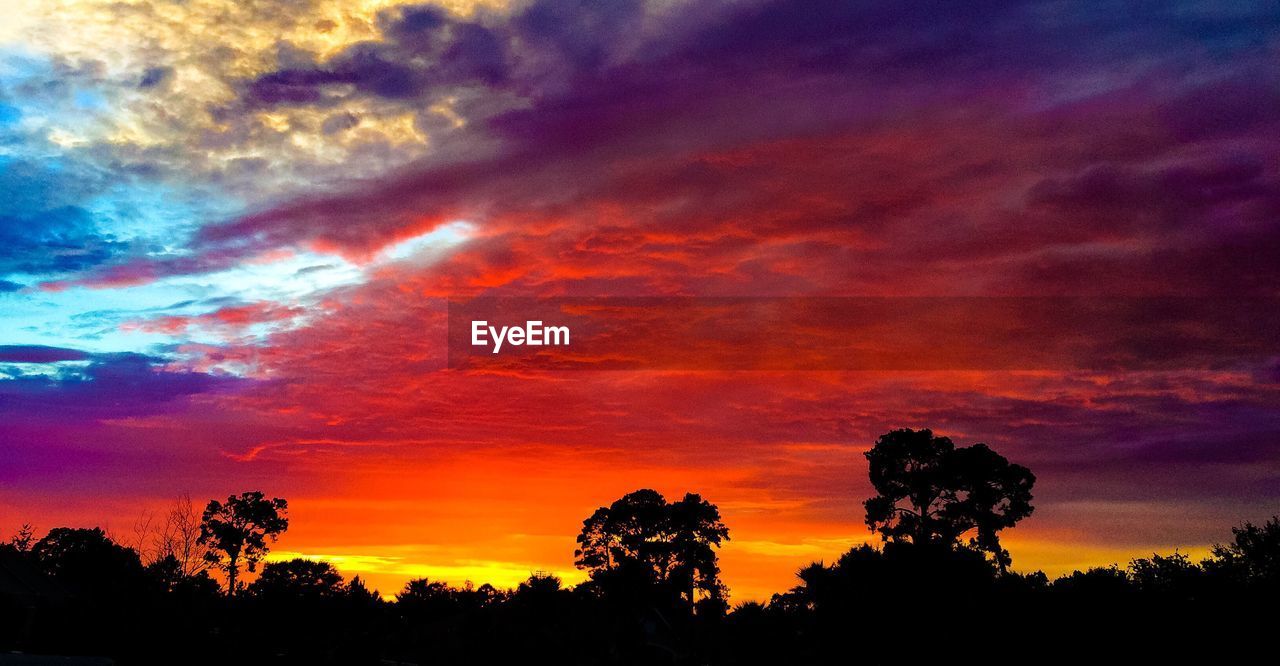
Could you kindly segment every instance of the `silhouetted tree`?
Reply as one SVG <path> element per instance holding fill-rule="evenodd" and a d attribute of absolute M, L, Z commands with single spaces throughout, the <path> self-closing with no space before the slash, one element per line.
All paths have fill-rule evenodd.
<path fill-rule="evenodd" d="M 1127 570 L 1128 576 L 1139 591 L 1153 596 L 1190 600 L 1199 596 L 1205 583 L 1205 569 L 1193 562 L 1185 555 L 1176 552 L 1171 555 L 1165 556 L 1154 554 L 1149 558 L 1139 558 L 1132 560 Z"/>
<path fill-rule="evenodd" d="M 967 532 L 977 530 L 971 545 L 990 554 L 1003 572 L 1009 562 L 1008 553 L 999 546 L 998 532 L 1015 524 L 1033 512 L 1031 491 L 1035 478 L 1027 468 L 1013 464 L 983 444 L 958 449 L 948 437 L 937 437 L 929 430 L 900 429 L 882 435 L 867 453 L 870 480 L 878 495 L 865 501 L 866 523 L 889 541 L 909 541 L 922 546 L 937 543 L 953 545 Z"/>
<path fill-rule="evenodd" d="M 1103 567 L 1093 567 L 1084 571 L 1076 570 L 1053 581 L 1051 587 L 1056 592 L 1078 597 L 1107 598 L 1113 599 L 1122 597 L 1132 591 L 1133 586 L 1127 572 L 1114 565 Z"/>
<path fill-rule="evenodd" d="M 203 570 L 190 574 L 185 571 L 182 562 L 173 555 L 166 555 L 145 566 L 146 572 L 151 579 L 157 582 L 161 589 L 190 596 L 206 597 L 208 592 L 219 593 L 219 584 L 209 576 L 207 571 Z"/>
<path fill-rule="evenodd" d="M 132 549 L 114 543 L 101 528 L 88 529 L 59 527 L 52 530 L 33 545 L 31 552 L 41 568 L 56 580 L 78 594 L 103 600 L 132 595 L 143 590 L 144 572 L 138 553 Z"/>
<path fill-rule="evenodd" d="M 200 534 L 196 544 L 210 548 L 205 556 L 208 562 L 226 572 L 228 576 L 227 596 L 235 595 L 242 565 L 251 572 L 256 570 L 257 563 L 268 553 L 267 539 L 274 541 L 288 528 L 288 519 L 283 515 L 287 508 L 286 500 L 279 498 L 267 499 L 262 492 L 255 491 L 229 497 L 225 503 L 213 499 L 209 502 L 202 516 Z"/>
<path fill-rule="evenodd" d="M 251 594 L 262 599 L 316 600 L 328 598 L 337 598 L 347 591 L 340 573 L 329 562 L 297 558 L 285 561 L 268 563 L 264 567 L 260 575 L 246 590 Z"/>
<path fill-rule="evenodd" d="M 201 529 L 201 516 L 188 495 L 182 495 L 174 503 L 164 517 L 163 523 L 154 538 L 154 547 L 159 559 L 170 558 L 176 561 L 178 570 L 182 576 L 192 577 L 206 570 L 212 565 L 206 556 L 209 549 L 200 543 Z"/>
<path fill-rule="evenodd" d="M 966 546 L 949 546 L 938 542 L 919 544 L 908 541 L 889 541 L 881 549 L 864 543 L 849 550 L 833 564 L 813 563 L 796 572 L 801 584 L 786 593 L 774 595 L 767 608 L 773 614 L 786 617 L 791 630 L 804 636 L 800 654 L 790 654 L 784 663 L 842 663 L 848 659 L 848 638 L 853 627 L 864 637 L 863 654 L 871 664 L 898 660 L 913 663 L 932 663 L 935 644 L 955 645 L 982 620 L 995 583 L 995 569 L 981 552 Z M 964 607 L 965 613 L 948 613 L 942 609 Z"/>
<path fill-rule="evenodd" d="M 563 590 L 563 581 L 558 577 L 548 572 L 534 572 L 525 580 L 518 584 L 512 596 L 524 599 L 540 599 L 557 597 Z"/>
<path fill-rule="evenodd" d="M 717 507 L 703 499 L 699 495 L 690 493 L 669 506 L 672 559 L 670 566 L 670 576 L 673 581 L 679 581 L 688 601 L 695 604 L 705 601 L 703 607 L 708 610 L 725 603 L 726 588 L 719 579 L 720 571 L 715 550 L 723 541 L 728 539 L 728 529 L 722 521 Z M 706 595 L 703 601 L 695 598 L 699 590 Z"/>
<path fill-rule="evenodd" d="M 1280 586 L 1280 517 L 1273 517 L 1261 526 L 1246 522 L 1243 526 L 1232 529 L 1233 539 L 1230 543 L 1215 545 L 1212 550 L 1214 559 L 1206 563 L 1210 570 L 1234 580 L 1238 584 L 1274 589 Z"/>
<path fill-rule="evenodd" d="M 155 513 L 150 510 L 143 510 L 133 524 L 127 536 L 118 539 L 112 534 L 107 535 L 119 543 L 136 551 L 145 565 L 162 557 L 155 551 Z"/>
<path fill-rule="evenodd" d="M 358 607 L 375 607 L 382 605 L 382 599 L 376 590 L 370 590 L 365 582 L 358 574 L 350 582 L 347 586 L 345 592 L 348 598 Z"/>
<path fill-rule="evenodd" d="M 728 539 L 728 528 L 722 523 L 717 507 L 694 493 L 674 503 L 668 503 L 660 493 L 647 488 L 627 494 L 607 507 L 600 507 L 585 521 L 577 542 L 580 546 L 575 552 L 575 565 L 589 571 L 594 579 L 614 575 L 638 578 L 640 582 L 671 587 L 684 597 L 692 607 L 699 591 L 710 597 L 724 597 L 724 589 L 718 578 L 719 571 L 715 549 Z"/>
<path fill-rule="evenodd" d="M 475 587 L 471 581 L 467 581 L 461 589 L 456 591 L 462 607 L 472 610 L 485 608 L 499 603 L 505 599 L 507 595 L 504 591 L 498 589 L 488 582 Z"/>
<path fill-rule="evenodd" d="M 1034 475 L 1025 467 L 1011 463 L 984 444 L 979 443 L 969 447 L 956 448 L 947 457 L 946 463 L 954 498 L 943 510 L 943 516 L 954 524 L 953 530 L 972 527 L 976 533 L 971 542 L 974 547 L 991 554 L 1000 571 L 1004 573 L 1011 562 L 1008 551 L 1001 547 L 998 537 L 999 531 L 1013 526 L 1033 512 L 1031 490 L 1035 481 Z"/>
<path fill-rule="evenodd" d="M 457 592 L 444 581 L 432 581 L 426 578 L 419 578 L 408 581 L 402 591 L 396 595 L 396 606 L 404 614 L 416 617 L 441 617 L 446 615 L 457 607 Z"/>
<path fill-rule="evenodd" d="M 19 552 L 26 552 L 30 551 L 36 541 L 34 535 L 34 527 L 29 523 L 24 523 L 14 535 L 10 538 L 9 545 Z"/>
<path fill-rule="evenodd" d="M 103 529 L 57 527 L 33 544 L 29 552 L 19 554 L 47 584 L 26 575 L 21 576 L 47 603 L 56 602 L 34 617 L 44 617 L 49 624 L 44 629 L 30 634 L 30 640 L 38 643 L 42 633 L 47 644 L 69 652 L 123 653 L 139 645 L 144 630 L 137 619 L 152 617 L 151 609 L 163 591 L 146 575 L 137 551 L 114 542 Z M 0 593 L 0 609 L 6 606 Z M 9 568 L 0 563 L 0 572 Z"/>
<path fill-rule="evenodd" d="M 988 661 L 993 648 L 1022 655 L 1055 641 L 1055 655 L 1079 659 L 1095 654 L 1179 663 L 1229 654 L 1238 642 L 1219 640 L 1228 635 L 1261 635 L 1275 622 L 1265 609 L 1274 597 L 1280 551 L 1280 519 L 1241 526 L 1200 565 L 1179 553 L 1133 559 L 1127 567 L 1097 567 L 1049 581 L 1041 572 L 997 574 L 995 562 L 975 544 L 933 537 L 917 543 L 911 533 L 878 546 L 856 545 L 832 563 L 815 562 L 798 571 L 799 585 L 764 604 L 745 604 L 726 614 L 723 597 L 700 587 L 715 576 L 715 546 L 727 536 L 713 507 L 694 494 L 671 504 L 652 491 L 638 491 L 595 513 L 585 524 L 578 560 L 600 563 L 589 581 L 570 590 L 551 574 L 535 574 L 511 591 L 419 579 L 409 582 L 391 605 L 357 578 L 346 583 L 331 564 L 300 559 L 268 564 L 240 598 L 228 599 L 207 572 L 185 575 L 177 558 L 166 554 L 142 568 L 137 551 L 115 542 L 101 529 L 57 528 L 24 551 L 6 541 L 0 545 L 0 651 L 111 655 L 123 663 L 215 663 L 236 661 L 323 664 L 425 663 L 442 664 L 827 664 L 849 662 L 851 639 L 867 663 Z M 979 485 L 971 474 L 968 485 L 940 504 L 938 521 L 945 524 Z M 687 611 L 689 571 L 693 573 L 698 612 Z M 1167 635 L 1157 646 L 1142 636 Z"/>
<path fill-rule="evenodd" d="M 151 578 L 159 583 L 162 589 L 170 590 L 183 579 L 180 564 L 173 556 L 164 556 L 146 565 L 145 570 Z"/>
<path fill-rule="evenodd" d="M 865 501 L 866 524 L 887 539 L 909 538 L 921 544 L 940 538 L 955 538 L 954 528 L 942 520 L 941 514 L 950 490 L 944 460 L 955 449 L 952 441 L 945 437 L 934 437 L 931 431 L 903 429 L 883 434 L 865 455 L 869 463 L 869 478 L 878 495 Z"/>

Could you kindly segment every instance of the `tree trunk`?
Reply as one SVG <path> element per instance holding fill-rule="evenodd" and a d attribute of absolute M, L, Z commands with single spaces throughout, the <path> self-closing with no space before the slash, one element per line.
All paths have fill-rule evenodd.
<path fill-rule="evenodd" d="M 238 568 L 239 552 L 229 553 L 228 576 L 228 597 L 233 597 L 236 592 L 236 586 L 238 575 Z"/>
<path fill-rule="evenodd" d="M 927 504 L 924 505 L 920 504 L 918 499 L 912 499 L 916 509 L 918 517 L 917 533 L 915 539 L 917 545 L 922 545 L 928 542 L 927 515 Z"/>
<path fill-rule="evenodd" d="M 695 575 L 692 571 L 689 575 L 688 588 L 688 592 L 690 607 L 690 614 L 694 614 L 696 580 Z"/>

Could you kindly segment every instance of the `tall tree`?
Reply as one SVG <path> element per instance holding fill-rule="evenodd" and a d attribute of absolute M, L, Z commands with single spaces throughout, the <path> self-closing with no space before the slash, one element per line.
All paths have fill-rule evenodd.
<path fill-rule="evenodd" d="M 695 603 L 699 592 L 709 597 L 721 597 L 724 589 L 718 577 L 719 571 L 715 549 L 728 539 L 728 529 L 723 523 L 716 507 L 696 494 L 688 494 L 676 503 L 668 503 L 660 493 L 647 488 L 627 494 L 607 507 L 600 507 L 587 519 L 577 540 L 579 547 L 575 552 L 576 566 L 590 571 L 594 580 L 623 570 L 650 584 L 670 586 L 691 604 Z"/>
<path fill-rule="evenodd" d="M 205 556 L 209 563 L 226 572 L 228 577 L 228 596 L 236 594 L 239 576 L 242 566 L 252 573 L 269 550 L 267 540 L 274 541 L 288 528 L 288 519 L 284 515 L 287 509 L 287 501 L 280 498 L 267 499 L 262 492 L 255 491 L 228 497 L 225 503 L 213 499 L 209 502 L 202 516 L 198 545 L 210 548 Z"/>
<path fill-rule="evenodd" d="M 878 495 L 865 501 L 866 523 L 888 540 L 927 544 L 955 545 L 964 534 L 973 531 L 971 545 L 990 554 L 1002 572 L 1009 563 L 1008 553 L 999 545 L 998 532 L 1013 525 L 1033 512 L 1031 491 L 1036 478 L 1027 468 L 1010 462 L 984 444 L 958 448 L 948 437 L 937 437 L 929 430 L 900 429 L 882 435 L 865 455 L 869 463 L 869 478 Z"/>
<path fill-rule="evenodd" d="M 681 584 L 681 588 L 690 603 L 694 603 L 696 592 L 703 591 L 708 598 L 719 599 L 725 596 L 725 588 L 719 579 L 720 571 L 715 550 L 723 541 L 728 539 L 728 529 L 723 523 L 717 507 L 696 494 L 691 493 L 669 506 L 671 542 L 671 558 L 669 569 L 671 578 Z"/>

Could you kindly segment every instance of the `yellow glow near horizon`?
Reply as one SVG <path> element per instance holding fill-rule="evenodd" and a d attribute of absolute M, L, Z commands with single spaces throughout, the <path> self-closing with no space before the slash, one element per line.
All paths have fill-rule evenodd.
<path fill-rule="evenodd" d="M 348 579 L 358 575 L 370 589 L 376 589 L 384 599 L 393 599 L 409 580 L 421 578 L 443 582 L 459 587 L 469 583 L 477 587 L 487 583 L 499 589 L 512 589 L 535 573 L 549 573 L 560 578 L 566 587 L 575 585 L 587 579 L 585 573 L 577 569 L 551 569 L 531 563 L 490 560 L 460 560 L 439 564 L 408 561 L 401 557 L 347 553 L 284 551 L 273 551 L 266 559 L 270 562 L 280 562 L 298 558 L 330 562 Z M 399 547 L 386 547 L 381 550 L 397 550 Z"/>
<path fill-rule="evenodd" d="M 331 562 L 348 580 L 357 575 L 372 589 L 377 589 L 384 598 L 391 599 L 410 580 L 421 577 L 455 586 L 490 584 L 500 589 L 512 589 L 535 572 L 550 573 L 560 578 L 567 587 L 586 581 L 586 572 L 577 569 L 553 566 L 542 562 L 467 559 L 444 556 L 432 563 L 405 551 L 403 546 L 385 546 L 329 551 L 324 548 L 274 551 L 266 558 L 272 562 L 301 558 Z M 741 582 L 730 590 L 734 605 L 750 601 L 765 602 L 774 593 L 784 592 L 800 583 L 793 573 L 810 562 L 821 561 L 830 566 L 840 554 L 862 541 L 852 537 L 848 540 L 804 540 L 799 543 L 729 541 L 720 552 L 730 578 L 738 578 Z M 1184 547 L 1154 545 L 1148 548 L 1079 545 L 1065 549 L 1061 543 L 1034 540 L 1010 544 L 1015 556 L 1015 570 L 1025 573 L 1041 570 L 1052 580 L 1078 570 L 1115 565 L 1124 568 L 1134 559 L 1179 552 L 1196 563 L 1209 556 L 1211 545 Z M 761 576 L 759 581 L 740 580 L 747 571 Z M 388 552 L 402 553 L 392 556 L 377 554 Z"/>

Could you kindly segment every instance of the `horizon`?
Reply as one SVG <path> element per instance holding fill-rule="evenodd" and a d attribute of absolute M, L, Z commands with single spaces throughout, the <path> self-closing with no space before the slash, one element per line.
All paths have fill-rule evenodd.
<path fill-rule="evenodd" d="M 392 573 L 378 566 L 396 568 L 398 558 L 392 556 L 364 555 L 351 556 L 300 552 L 280 547 L 280 541 L 273 541 L 259 568 L 268 563 L 281 563 L 297 559 L 329 563 L 347 579 L 359 578 L 384 600 L 392 602 L 411 580 L 425 579 L 459 588 L 479 587 L 488 584 L 500 590 L 512 590 L 533 576 L 552 575 L 570 587 L 589 581 L 589 573 L 581 568 L 510 570 L 494 578 L 473 578 L 471 572 L 494 570 L 481 566 L 450 577 L 449 573 L 430 566 L 398 568 Z M 127 529 L 117 529 L 108 524 L 72 524 L 52 526 L 46 529 L 28 522 L 19 524 L 20 529 L 31 528 L 36 540 L 55 527 L 102 529 L 112 541 L 136 551 L 145 564 L 159 557 L 157 540 L 166 513 L 187 497 L 142 514 Z M 1212 558 L 1212 549 L 1232 540 L 1224 538 L 1202 546 L 1153 547 L 1150 551 L 1110 560 L 1097 551 L 1090 560 L 1063 565 L 1060 569 L 1019 567 L 1016 557 L 1010 570 L 1021 575 L 1039 572 L 1054 580 L 1093 569 L 1115 566 L 1123 569 L 1134 561 L 1157 556 L 1181 555 L 1195 563 Z M 833 557 L 797 560 L 794 569 L 795 573 L 810 564 L 831 565 L 845 552 L 864 545 L 879 548 L 890 542 L 868 530 L 865 539 L 837 546 Z M 788 585 L 768 592 L 744 598 L 729 588 L 727 600 L 735 607 L 747 602 L 766 603 L 775 594 L 782 594 L 794 586 Z M 1003 535 L 1000 544 L 1012 551 L 1022 549 L 1014 531 Z M 1231 535 L 1234 528 L 1247 524 L 1263 524 L 1266 520 L 1243 520 L 1223 529 L 1224 535 Z M 226 573 L 215 567 L 206 572 L 222 585 L 226 585 Z M 732 543 L 733 526 L 729 525 L 729 539 L 719 546 L 718 554 L 722 565 L 725 548 Z M 258 578 L 258 573 L 246 572 L 241 575 L 247 584 Z M 291 520 L 290 527 L 279 537 L 285 544 L 296 523 Z M 205 503 L 192 501 L 191 506 L 199 511 Z M 291 503 L 287 515 L 292 516 L 297 504 Z M 679 497 L 682 493 L 660 493 L 666 496 Z M 378 585 L 379 581 L 392 582 L 390 586 Z M 0 539 L 17 534 L 1 533 Z M 794 572 L 792 583 L 801 582 Z"/>
<path fill-rule="evenodd" d="M 271 548 L 263 562 L 282 562 L 297 558 L 329 562 L 348 579 L 358 576 L 385 600 L 393 600 L 411 579 L 425 578 L 455 586 L 490 584 L 499 589 L 513 589 L 534 574 L 550 573 L 571 586 L 588 580 L 587 572 L 574 567 L 571 545 L 582 521 L 562 535 L 564 558 L 559 568 L 541 567 L 523 570 L 518 563 L 480 561 L 453 567 L 401 561 L 403 556 L 394 555 L 398 545 L 367 544 L 357 548 L 322 548 L 314 552 L 289 549 L 291 535 L 307 527 L 295 518 L 306 502 L 290 499 L 290 527 Z M 1230 541 L 1231 527 L 1249 522 L 1262 523 L 1267 517 L 1244 518 L 1220 527 L 1221 537 L 1204 544 L 1152 544 L 1147 550 L 1095 549 L 1072 549 L 1069 562 L 1052 559 L 1061 552 L 1061 542 L 1050 542 L 1044 561 L 1062 563 L 1046 566 L 1026 566 L 1026 560 L 1037 561 L 1025 540 L 1018 537 L 1036 520 L 1034 516 L 1001 537 L 1001 543 L 1013 556 L 1012 570 L 1024 574 L 1041 571 L 1051 580 L 1080 571 L 1112 565 L 1124 567 L 1132 560 L 1176 553 L 1197 562 L 1209 556 L 1213 546 Z M 831 564 L 847 550 L 864 544 L 878 546 L 885 541 L 864 526 L 862 534 L 843 539 L 806 539 L 799 548 L 783 543 L 750 544 L 748 548 L 777 548 L 769 555 L 777 560 L 778 570 L 768 572 L 767 583 L 744 592 L 730 584 L 728 598 L 733 606 L 748 602 L 767 602 L 771 596 L 791 589 L 798 581 L 795 572 L 812 563 Z M 90 517 L 77 522 L 42 525 L 20 519 L 12 526 L 0 522 L 0 537 L 6 538 L 26 523 L 33 526 L 37 538 L 54 527 L 101 528 L 117 542 L 138 550 L 146 558 L 154 533 L 136 534 L 137 526 L 150 518 L 149 530 L 154 530 L 174 501 L 143 509 L 129 523 L 95 522 Z M 730 537 L 718 550 L 724 578 L 730 582 L 742 574 L 733 571 L 740 563 L 734 549 L 736 529 L 730 520 Z M 686 490 L 656 489 L 667 497 L 680 497 Z M 225 574 L 215 570 L 209 573 L 225 584 Z M 206 503 L 192 498 L 192 505 L 199 511 Z M 784 579 L 781 570 L 790 565 L 789 576 Z M 244 578 L 251 582 L 257 574 L 248 573 Z M 583 511 L 584 519 L 596 507 Z M 351 555 L 342 551 L 359 551 Z"/>

